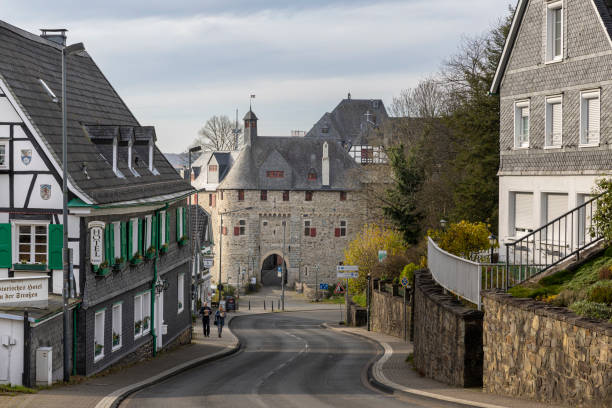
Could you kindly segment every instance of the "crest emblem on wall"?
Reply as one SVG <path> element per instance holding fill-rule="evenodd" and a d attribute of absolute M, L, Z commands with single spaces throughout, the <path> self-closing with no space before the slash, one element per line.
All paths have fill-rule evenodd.
<path fill-rule="evenodd" d="M 43 200 L 49 200 L 51 196 L 51 185 L 49 184 L 41 184 L 40 187 L 40 195 Z"/>
<path fill-rule="evenodd" d="M 27 166 L 31 163 L 32 155 L 32 150 L 30 149 L 22 149 L 21 152 L 21 160 L 24 165 Z"/>

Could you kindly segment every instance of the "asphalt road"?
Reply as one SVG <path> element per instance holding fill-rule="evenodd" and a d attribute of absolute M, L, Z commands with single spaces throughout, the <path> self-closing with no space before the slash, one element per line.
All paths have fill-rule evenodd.
<path fill-rule="evenodd" d="M 175 408 L 190 407 L 302 407 L 313 408 L 324 407 L 377 408 L 454 406 L 431 400 L 384 394 L 371 387 L 366 380 L 366 370 L 369 363 L 378 356 L 378 346 L 355 336 L 343 334 L 321 327 L 321 322 L 339 317 L 336 312 L 314 311 L 295 313 L 280 313 L 239 317 L 232 321 L 232 329 L 242 342 L 242 351 L 229 357 L 187 371 L 158 384 L 145 388 L 124 401 L 120 407 L 138 408 L 167 407 Z"/>

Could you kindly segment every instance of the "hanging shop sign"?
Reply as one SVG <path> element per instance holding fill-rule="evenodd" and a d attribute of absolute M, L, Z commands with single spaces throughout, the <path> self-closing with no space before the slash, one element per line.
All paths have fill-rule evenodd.
<path fill-rule="evenodd" d="M 40 187 L 40 195 L 43 200 L 49 200 L 51 197 L 51 185 L 49 184 L 41 184 Z"/>
<path fill-rule="evenodd" d="M 90 260 L 92 265 L 98 266 L 104 261 L 103 244 L 105 223 L 98 221 L 91 221 L 88 225 L 90 232 Z"/>

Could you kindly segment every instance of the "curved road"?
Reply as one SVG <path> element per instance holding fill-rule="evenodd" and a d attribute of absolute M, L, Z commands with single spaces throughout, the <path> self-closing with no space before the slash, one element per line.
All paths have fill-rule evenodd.
<path fill-rule="evenodd" d="M 366 367 L 376 356 L 378 351 L 375 345 L 365 340 L 321 327 L 321 322 L 334 318 L 329 312 L 311 312 L 254 315 L 235 318 L 232 322 L 232 330 L 242 341 L 242 349 L 237 354 L 190 370 L 134 394 L 122 403 L 120 407 L 170 407 L 174 408 L 191 407 L 305 407 L 309 408 L 328 407 L 390 407 L 438 407 L 443 405 L 438 401 L 404 397 L 400 398 L 378 392 L 365 383 Z"/>

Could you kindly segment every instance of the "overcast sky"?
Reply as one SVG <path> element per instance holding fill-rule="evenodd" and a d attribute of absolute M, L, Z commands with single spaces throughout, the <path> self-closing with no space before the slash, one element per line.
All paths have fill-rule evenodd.
<path fill-rule="evenodd" d="M 481 34 L 508 12 L 507 7 L 512 0 L 326 0 L 106 0 L 102 1 L 52 0 L 0 0 L 2 10 L 1 19 L 35 33 L 41 28 L 68 28 L 69 43 L 82 41 L 94 59 L 142 124 L 156 126 L 159 146 L 166 152 L 184 151 L 197 135 L 198 130 L 211 115 L 225 114 L 233 118 L 237 108 L 241 119 L 248 107 L 250 94 L 256 94 L 253 109 L 259 118 L 259 133 L 265 135 L 289 135 L 292 130 L 307 130 L 327 111 L 331 111 L 349 90 L 354 98 L 382 98 L 387 106 L 402 89 L 415 85 L 418 79 L 437 71 L 442 61 L 455 50 L 462 34 Z"/>

